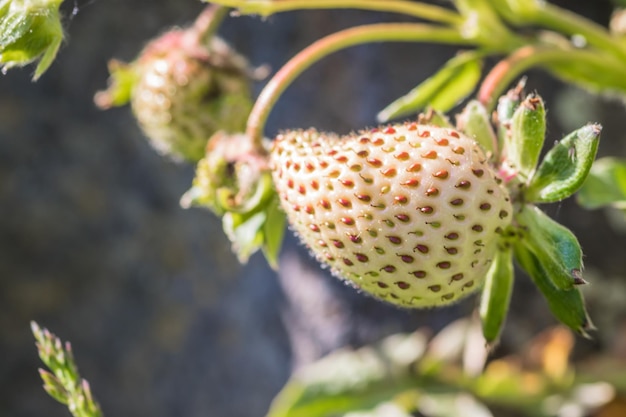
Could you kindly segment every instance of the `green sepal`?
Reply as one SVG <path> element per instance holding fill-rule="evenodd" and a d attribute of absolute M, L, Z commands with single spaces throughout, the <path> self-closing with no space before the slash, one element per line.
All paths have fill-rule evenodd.
<path fill-rule="evenodd" d="M 49 68 L 57 54 L 64 37 L 63 29 L 60 17 L 59 10 L 62 0 L 0 0 L 0 64 L 4 71 L 14 67 L 21 67 L 29 64 L 39 59 L 39 61 L 32 80 L 36 80 Z"/>
<path fill-rule="evenodd" d="M 278 258 L 284 236 L 287 221 L 286 216 L 280 207 L 279 196 L 275 194 L 273 199 L 270 201 L 265 210 L 267 216 L 263 227 L 264 241 L 262 247 L 263 253 L 269 264 L 273 269 L 278 270 Z"/>
<path fill-rule="evenodd" d="M 542 264 L 548 278 L 554 286 L 562 290 L 570 290 L 576 285 L 586 284 L 581 274 L 583 269 L 582 250 L 576 237 L 570 230 L 553 220 L 537 207 L 532 205 L 526 205 L 516 215 L 516 219 L 519 225 L 523 230 L 523 237 L 521 242 Z"/>
<path fill-rule="evenodd" d="M 487 110 L 483 104 L 476 100 L 471 100 L 465 107 L 462 112 L 457 118 L 457 128 L 480 144 L 485 151 L 492 154 L 497 154 L 497 140 Z"/>
<path fill-rule="evenodd" d="M 504 95 L 499 98 L 496 110 L 497 136 L 498 142 L 498 149 L 502 149 L 508 140 L 506 136 L 510 136 L 512 118 L 520 104 L 522 99 L 523 90 L 526 82 L 525 78 L 522 78 L 518 83 L 516 87 L 511 89 Z"/>
<path fill-rule="evenodd" d="M 592 209 L 608 206 L 613 206 L 619 209 L 626 209 L 626 159 L 622 159 L 607 157 L 598 160 L 594 163 L 586 180 L 577 195 L 578 202 L 585 208 Z"/>
<path fill-rule="evenodd" d="M 578 288 L 573 288 L 569 290 L 560 289 L 554 286 L 541 262 L 534 254 L 518 241 L 514 246 L 514 250 L 515 258 L 522 268 L 530 277 L 543 295 L 547 302 L 554 316 L 560 321 L 582 336 L 588 338 L 589 336 L 587 332 L 594 329 L 594 327 L 587 313 L 583 297 Z"/>
<path fill-rule="evenodd" d="M 474 91 L 476 85 L 480 79 L 482 68 L 482 62 L 476 52 L 464 52 L 451 59 L 434 75 L 424 81 L 404 96 L 396 100 L 380 112 L 377 116 L 378 122 L 384 122 L 422 110 L 428 106 L 434 109 L 444 112 L 449 110 Z"/>
<path fill-rule="evenodd" d="M 529 183 L 528 187 L 525 191 L 525 200 L 529 202 L 543 203 L 559 201 L 570 196 L 580 188 L 588 175 L 596 155 L 601 131 L 601 126 L 597 124 L 589 124 L 571 133 L 555 145 L 547 154 Z"/>
<path fill-rule="evenodd" d="M 425 112 L 418 114 L 418 124 L 448 128 L 454 129 L 455 127 L 447 116 L 443 113 L 438 111 L 431 108 L 428 108 Z"/>
<path fill-rule="evenodd" d="M 522 102 L 515 111 L 512 117 L 511 122 L 510 135 L 505 135 L 502 152 L 509 170 L 510 169 L 520 176 L 520 181 L 526 181 L 532 174 L 536 167 L 544 142 L 546 131 L 546 116 L 545 107 L 543 101 L 539 96 L 533 95 L 529 95 Z"/>
<path fill-rule="evenodd" d="M 105 109 L 126 105 L 131 99 L 133 89 L 137 82 L 139 77 L 136 67 L 132 64 L 125 63 L 118 60 L 113 59 L 108 62 L 108 69 L 110 74 L 107 89 L 96 93 L 94 100 L 98 107 Z"/>
<path fill-rule="evenodd" d="M 486 275 L 485 282 L 481 296 L 481 301 L 479 311 L 481 319 L 483 335 L 487 343 L 490 345 L 497 343 L 508 312 L 514 281 L 514 273 L 512 257 L 512 251 L 510 247 L 499 248 L 491 265 Z"/>

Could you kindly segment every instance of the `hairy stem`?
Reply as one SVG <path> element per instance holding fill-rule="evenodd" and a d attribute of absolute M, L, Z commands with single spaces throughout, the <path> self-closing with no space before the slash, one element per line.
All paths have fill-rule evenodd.
<path fill-rule="evenodd" d="M 399 13 L 436 22 L 455 25 L 460 25 L 463 20 L 458 14 L 448 9 L 432 5 L 404 0 L 284 0 L 280 1 L 254 0 L 212 0 L 213 3 L 235 8 L 243 14 L 258 14 L 264 16 L 287 11 L 306 9 L 357 9 Z"/>
<path fill-rule="evenodd" d="M 282 93 L 299 74 L 321 59 L 337 51 L 360 44 L 388 41 L 405 42 L 415 42 L 422 41 L 452 44 L 471 44 L 470 40 L 463 38 L 456 30 L 429 25 L 419 24 L 397 23 L 393 24 L 376 24 L 359 26 L 334 33 L 317 41 L 297 54 L 281 68 L 267 84 L 259 96 L 253 108 L 248 121 L 246 134 L 257 143 L 261 142 L 265 123 L 273 106 Z"/>
<path fill-rule="evenodd" d="M 215 34 L 221 25 L 222 22 L 228 14 L 229 8 L 220 5 L 210 4 L 200 13 L 194 22 L 192 29 L 193 36 L 196 36 L 199 41 L 204 44 L 208 43 Z"/>

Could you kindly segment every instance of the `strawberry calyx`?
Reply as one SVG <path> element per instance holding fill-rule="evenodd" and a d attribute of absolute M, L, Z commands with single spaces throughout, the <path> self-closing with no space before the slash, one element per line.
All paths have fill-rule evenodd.
<path fill-rule="evenodd" d="M 241 262 L 246 262 L 253 253 L 262 248 L 270 265 L 277 268 L 278 254 L 284 231 L 284 214 L 277 209 L 278 202 L 267 161 L 267 152 L 263 149 L 258 149 L 246 135 L 219 132 L 212 136 L 208 143 L 205 157 L 198 162 L 192 187 L 181 197 L 181 206 L 188 208 L 193 206 L 207 208 L 222 218 L 224 230 L 233 244 L 233 249 Z"/>

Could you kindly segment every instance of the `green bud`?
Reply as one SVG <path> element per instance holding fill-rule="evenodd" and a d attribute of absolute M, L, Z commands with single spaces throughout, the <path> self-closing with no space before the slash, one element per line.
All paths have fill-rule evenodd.
<path fill-rule="evenodd" d="M 572 195 L 582 186 L 591 168 L 597 151 L 601 130 L 601 126 L 597 124 L 590 124 L 571 133 L 555 145 L 547 154 L 534 175 L 531 179 L 525 193 L 525 201 L 543 203 L 559 201 Z"/>
<path fill-rule="evenodd" d="M 542 264 L 548 278 L 556 288 L 564 290 L 572 289 L 576 285 L 586 284 L 580 273 L 583 269 L 582 250 L 576 237 L 570 230 L 553 220 L 536 206 L 527 205 L 517 213 L 516 218 L 519 224 L 525 231 L 522 243 Z"/>
<path fill-rule="evenodd" d="M 560 289 L 553 285 L 541 261 L 529 250 L 518 241 L 514 247 L 515 258 L 530 277 L 546 299 L 550 309 L 556 318 L 576 332 L 585 337 L 589 337 L 587 331 L 595 329 L 588 315 L 582 295 L 578 288 L 567 290 Z"/>
<path fill-rule="evenodd" d="M 483 104 L 476 100 L 471 100 L 466 106 L 457 118 L 457 128 L 473 139 L 481 145 L 485 151 L 492 153 L 496 153 L 496 136 L 491 124 L 489 114 Z"/>
<path fill-rule="evenodd" d="M 63 29 L 60 18 L 59 10 L 62 0 L 0 0 L 0 63 L 3 73 L 14 67 L 21 67 L 38 60 L 39 61 L 32 80 L 37 80 L 48 68 L 52 63 L 63 40 Z"/>
<path fill-rule="evenodd" d="M 51 373 L 43 369 L 39 369 L 39 373 L 44 383 L 44 388 L 47 393 L 56 400 L 63 404 L 67 404 L 68 400 L 69 394 L 57 377 Z"/>
<path fill-rule="evenodd" d="M 514 277 L 514 272 L 512 258 L 512 252 L 510 248 L 499 249 L 491 266 L 487 273 L 483 290 L 482 292 L 479 312 L 481 318 L 483 334 L 488 344 L 492 344 L 497 343 L 508 312 L 513 285 Z"/>
<path fill-rule="evenodd" d="M 540 97 L 533 95 L 528 95 L 515 111 L 511 120 L 511 124 L 510 135 L 504 136 L 503 152 L 505 168 L 520 177 L 521 182 L 525 182 L 532 174 L 537 164 L 545 138 L 546 128 L 546 116 L 544 104 Z"/>

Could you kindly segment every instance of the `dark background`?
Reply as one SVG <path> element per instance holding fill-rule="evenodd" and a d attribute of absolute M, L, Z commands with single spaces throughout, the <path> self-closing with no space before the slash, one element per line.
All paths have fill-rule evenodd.
<path fill-rule="evenodd" d="M 32 319 L 73 343 L 79 366 L 108 416 L 262 416 L 293 369 L 343 345 L 357 346 L 398 331 L 409 331 L 426 324 L 436 331 L 455 318 L 471 314 L 476 304 L 475 297 L 445 309 L 411 312 L 394 309 L 352 291 L 317 266 L 291 236 L 285 243 L 280 275 L 270 270 L 261 256 L 254 256 L 246 267 L 237 264 L 217 218 L 205 210 L 181 210 L 177 201 L 189 186 L 194 168 L 162 159 L 146 144 L 127 107 L 101 113 L 92 103 L 92 94 L 106 86 L 108 58 L 131 60 L 147 40 L 171 26 L 189 23 L 203 7 L 195 0 L 99 0 L 79 3 L 78 15 L 66 19 L 68 39 L 52 68 L 36 83 L 29 82 L 33 68 L 11 71 L 0 79 L 0 416 L 68 416 L 68 411 L 45 395 L 36 371 L 40 367 L 28 323 Z M 429 75 L 454 54 L 454 48 L 416 44 L 378 44 L 353 48 L 329 57 L 305 73 L 284 95 L 271 115 L 266 132 L 270 137 L 281 129 L 313 126 L 342 133 L 374 124 L 376 112 Z M 551 207 L 549 213 L 576 231 L 586 253 L 589 307 L 600 330 L 592 342 L 577 339 L 577 359 L 622 350 L 626 297 L 626 237 L 623 224 L 600 212 L 587 213 L 569 201 Z M 255 65 L 269 63 L 274 70 L 299 50 L 322 35 L 357 24 L 407 19 L 393 15 L 354 11 L 317 11 L 285 14 L 267 19 L 244 17 L 227 20 L 221 33 Z M 624 109 L 618 101 L 607 102 L 563 85 L 539 72 L 530 72 L 529 88 L 540 91 L 549 109 L 549 142 L 589 121 L 600 121 L 605 127 L 600 154 L 626 155 Z M 500 354 L 518 349 L 537 331 L 554 323 L 545 304 L 525 277 L 519 276 Z M 568 6 L 606 25 L 610 15 L 609 2 L 567 2 Z M 73 5 L 69 0 L 64 8 L 68 17 Z"/>

